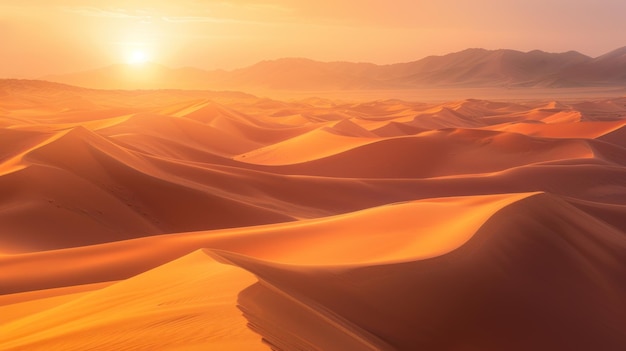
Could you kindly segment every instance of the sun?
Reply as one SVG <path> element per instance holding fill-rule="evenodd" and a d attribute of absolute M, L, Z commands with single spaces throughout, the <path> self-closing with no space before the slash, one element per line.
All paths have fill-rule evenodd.
<path fill-rule="evenodd" d="M 141 50 L 135 50 L 131 52 L 130 53 L 127 58 L 127 63 L 129 64 L 136 65 L 140 65 L 145 63 L 148 62 L 149 58 L 146 52 Z"/>

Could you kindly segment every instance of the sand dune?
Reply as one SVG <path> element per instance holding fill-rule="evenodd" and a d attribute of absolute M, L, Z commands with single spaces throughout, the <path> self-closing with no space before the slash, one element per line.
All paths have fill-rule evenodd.
<path fill-rule="evenodd" d="M 464 99 L 448 102 L 414 102 L 399 100 L 352 101 L 310 97 L 284 101 L 231 92 L 175 91 L 101 91 L 43 82 L 0 80 L 0 349 L 5 350 L 201 350 L 211 349 L 432 350 L 621 350 L 626 342 L 626 284 L 626 130 L 624 98 L 517 101 L 513 102 Z"/>
<path fill-rule="evenodd" d="M 558 160 L 594 157 L 586 143 L 578 141 L 546 140 L 533 139 L 517 134 L 484 132 L 473 130 L 464 130 L 454 129 L 429 132 L 425 132 L 415 137 L 393 138 L 366 144 L 327 157 L 309 161 L 299 160 L 292 166 L 278 167 L 272 168 L 276 172 L 290 174 L 298 174 L 330 177 L 365 178 L 424 178 L 448 175 L 488 173 L 523 165 Z M 302 155 L 304 150 L 294 145 L 289 148 L 292 152 Z"/>
<path fill-rule="evenodd" d="M 33 314 L 1 326 L 3 335 L 0 347 L 5 350 L 29 348 L 78 350 L 93 347 L 104 349 L 176 349 L 197 350 L 209 348 L 224 350 L 263 349 L 258 336 L 248 329 L 236 306 L 237 292 L 254 282 L 254 278 L 245 272 L 215 262 L 201 252 L 196 252 L 151 271 L 89 293 L 84 293 L 72 300 L 49 310 Z M 128 337 L 132 335 L 142 335 L 141 339 Z"/>
<path fill-rule="evenodd" d="M 301 343 L 314 347 L 372 349 L 362 345 L 374 345 L 374 349 L 405 349 L 415 345 L 443 348 L 450 337 L 440 333 L 453 332 L 458 343 L 472 342 L 489 349 L 510 347 L 514 349 L 546 344 L 559 348 L 575 345 L 601 345 L 609 347 L 620 340 L 619 327 L 624 310 L 612 308 L 626 289 L 618 278 L 625 273 L 619 260 L 626 244 L 620 231 L 552 196 L 539 194 L 524 194 L 520 196 L 500 196 L 431 200 L 301 225 L 231 231 L 223 233 L 192 233 L 140 239 L 136 242 L 48 253 L 57 268 L 62 259 L 69 270 L 63 276 L 77 276 L 70 262 L 81 256 L 92 261 L 88 272 L 128 270 L 132 261 L 145 262 L 162 253 L 203 246 L 247 254 L 251 259 L 221 251 L 210 251 L 211 256 L 253 272 L 262 281 L 239 294 L 239 304 L 255 330 L 265 337 L 269 343 L 291 349 Z M 31 334 L 24 326 L 44 331 L 43 323 L 58 326 L 59 332 L 21 340 L 27 345 L 52 345 L 75 328 L 81 330 L 83 339 L 72 337 L 77 349 L 111 327 L 101 320 L 111 320 L 111 324 L 122 322 L 140 312 L 118 308 L 102 310 L 102 297 L 119 304 L 116 290 L 120 289 L 133 308 L 147 309 L 136 328 L 147 328 L 149 333 L 161 331 L 149 325 L 189 310 L 213 313 L 211 309 L 202 309 L 196 302 L 151 315 L 151 300 L 138 306 L 128 294 L 154 294 L 157 301 L 173 297 L 145 282 L 144 275 L 176 287 L 174 297 L 183 299 L 180 289 L 189 294 L 197 294 L 199 287 L 179 286 L 180 269 L 171 275 L 162 272 L 179 265 L 178 261 L 60 306 L 61 311 L 71 307 L 79 316 L 53 311 L 34 315 L 3 326 L 12 339 Z M 527 323 L 548 307 L 552 312 L 546 326 L 566 317 L 567 322 L 557 328 L 553 325 L 548 329 L 558 333 L 568 333 L 571 328 L 583 328 L 577 337 L 552 339 L 539 324 L 528 337 Z M 192 266 L 181 267 L 198 281 L 200 272 L 210 271 L 213 264 L 195 252 Z M 603 311 L 601 318 L 613 324 L 611 328 L 587 330 L 587 318 L 598 318 L 597 311 Z M 588 279 L 587 289 L 569 297 L 575 301 L 560 301 L 563 292 Z M 465 219 L 446 223 L 458 229 L 443 227 L 448 213 L 466 210 Z M 208 327 L 210 318 L 188 321 L 184 328 Z M 518 316 L 513 324 L 501 326 L 501 312 Z M 585 305 L 585 314 L 573 313 L 567 307 L 572 303 Z M 568 277 L 556 284 L 544 285 L 541 281 L 551 276 Z M 385 245 L 381 247 L 380 228 L 389 223 L 398 223 L 397 227 L 385 228 Z M 607 257 L 587 268 L 589 257 Z M 485 329 L 499 331 L 497 339 L 483 333 Z M 564 237 L 554 236 L 554 225 L 562 228 Z M 466 310 L 460 307 L 466 300 L 458 296 L 471 296 Z M 583 252 L 571 257 L 570 245 Z M 41 258 L 30 257 L 30 264 L 40 264 Z M 535 249 L 549 243 L 538 257 Z M 429 315 L 427 320 L 412 318 L 416 315 Z M 188 339 L 171 340 L 184 346 Z M 413 223 L 398 222 L 412 216 Z M 553 265 L 555 272 L 546 272 L 545 268 Z M 528 239 L 529 229 L 537 238 Z M 492 312 L 481 313 L 480 305 Z M 589 275 L 582 273 L 590 269 L 596 273 Z M 538 304 L 535 293 L 543 297 Z M 484 286 L 499 287 L 484 291 Z M 105 257 L 117 257 L 107 263 Z M 172 324 L 158 323 L 169 328 Z"/>
<path fill-rule="evenodd" d="M 252 272 L 259 277 L 260 282 L 243 292 L 239 298 L 242 310 L 258 332 L 281 349 L 294 349 L 306 345 L 311 348 L 338 349 L 345 347 L 352 349 L 464 349 L 466 345 L 485 350 L 509 349 L 518 350 L 539 347 L 554 349 L 588 349 L 596 347 L 615 351 L 624 338 L 622 322 L 625 318 L 623 298 L 626 286 L 619 278 L 626 272 L 622 259 L 626 244 L 622 233 L 577 211 L 558 200 L 542 194 L 519 202 L 494 215 L 469 242 L 451 253 L 433 259 L 362 267 L 309 267 L 278 265 L 231 254 L 218 252 L 227 261 Z M 558 224 L 563 231 L 557 236 L 551 228 Z M 283 309 L 283 303 L 296 306 L 296 311 Z M 594 324 L 591 320 L 603 320 L 604 325 Z M 305 314 L 297 317 L 300 323 L 295 323 L 295 313 Z"/>
<path fill-rule="evenodd" d="M 185 254 L 199 247 L 208 247 L 251 255 L 262 258 L 302 264 L 334 264 L 367 263 L 428 257 L 450 251 L 467 240 L 484 221 L 507 204 L 528 196 L 534 193 L 431 199 L 383 206 L 336 216 L 293 223 L 276 224 L 267 226 L 149 237 L 126 241 L 118 241 L 105 244 L 8 256 L 0 259 L 3 264 L 12 269 L 1 273 L 6 285 L 2 288 L 12 292 L 47 288 L 122 279 Z M 451 212 L 458 212 L 459 222 L 441 221 Z M 46 261 L 50 266 L 44 273 L 32 268 Z M 90 258 L 84 265 L 76 266 L 73 262 Z M 384 246 L 376 243 L 387 237 L 387 242 Z M 447 237 L 436 235 L 441 232 L 451 232 Z M 358 245 L 359 249 L 346 254 L 346 250 L 353 249 Z"/>

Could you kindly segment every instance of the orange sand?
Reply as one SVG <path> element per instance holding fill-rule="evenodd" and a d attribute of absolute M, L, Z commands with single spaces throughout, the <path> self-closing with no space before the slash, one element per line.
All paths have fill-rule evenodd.
<path fill-rule="evenodd" d="M 442 103 L 417 103 L 399 100 L 345 102 L 320 98 L 280 101 L 243 94 L 194 91 L 111 91 L 89 90 L 48 83 L 0 80 L 0 332 L 0 350 L 254 350 L 258 349 L 385 350 L 621 350 L 626 340 L 626 98 L 555 101 L 497 102 L 471 99 Z"/>

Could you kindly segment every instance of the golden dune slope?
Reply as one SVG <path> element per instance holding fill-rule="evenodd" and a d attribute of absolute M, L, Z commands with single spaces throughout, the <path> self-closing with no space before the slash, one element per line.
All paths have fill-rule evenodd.
<path fill-rule="evenodd" d="M 0 113 L 0 350 L 194 350 L 199 349 L 356 350 L 529 350 L 619 350 L 626 342 L 626 150 L 624 142 L 626 99 L 620 98 L 598 100 L 506 102 L 469 99 L 446 103 L 417 103 L 395 100 L 348 102 L 316 98 L 285 102 L 236 93 L 87 90 L 43 83 L 1 81 Z"/>

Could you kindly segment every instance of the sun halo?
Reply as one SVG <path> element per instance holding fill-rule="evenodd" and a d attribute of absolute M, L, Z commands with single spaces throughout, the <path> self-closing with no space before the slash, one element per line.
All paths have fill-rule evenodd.
<path fill-rule="evenodd" d="M 148 62 L 149 58 L 148 54 L 145 51 L 141 50 L 133 50 L 127 57 L 127 63 L 133 65 L 141 65 L 147 62 Z"/>

